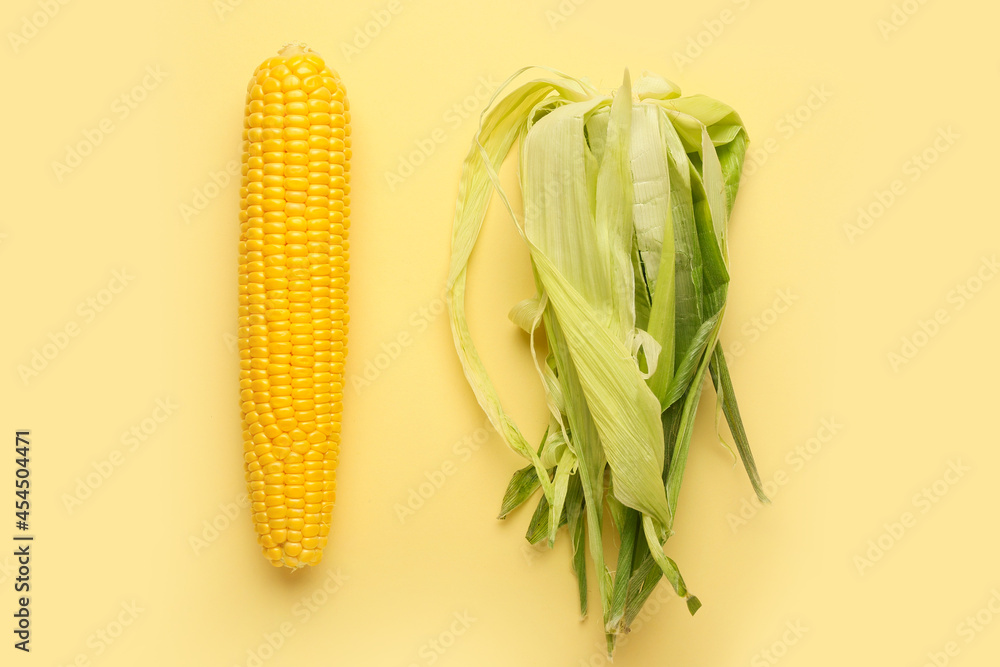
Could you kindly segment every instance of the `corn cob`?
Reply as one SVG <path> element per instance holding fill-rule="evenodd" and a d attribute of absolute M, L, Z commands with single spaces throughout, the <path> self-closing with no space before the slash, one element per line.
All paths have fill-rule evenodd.
<path fill-rule="evenodd" d="M 258 67 L 247 87 L 243 137 L 239 258 L 239 354 L 245 470 L 257 538 L 270 564 L 294 569 L 319 563 L 328 537 L 335 491 L 340 438 L 344 364 L 349 317 L 347 313 L 349 197 L 350 111 L 342 82 L 319 55 L 303 45 L 290 45 Z"/>

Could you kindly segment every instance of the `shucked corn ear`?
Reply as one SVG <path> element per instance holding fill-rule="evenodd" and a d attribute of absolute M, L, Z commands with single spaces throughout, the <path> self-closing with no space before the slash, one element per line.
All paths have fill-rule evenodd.
<path fill-rule="evenodd" d="M 342 82 L 317 53 L 302 45 L 289 45 L 257 68 L 247 87 L 243 137 L 239 258 L 239 329 L 240 381 L 245 470 L 257 538 L 270 564 L 294 569 L 319 563 L 328 537 L 336 489 L 335 477 L 340 443 L 344 359 L 346 354 L 350 189 L 350 111 Z"/>

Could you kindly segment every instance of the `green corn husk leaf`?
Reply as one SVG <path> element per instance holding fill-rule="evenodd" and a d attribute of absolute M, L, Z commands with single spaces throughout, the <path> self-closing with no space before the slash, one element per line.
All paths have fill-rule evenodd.
<path fill-rule="evenodd" d="M 644 71 L 641 76 L 634 85 L 633 90 L 639 100 L 665 100 L 677 98 L 681 95 L 681 90 L 677 85 L 670 81 L 648 71 Z"/>
<path fill-rule="evenodd" d="M 537 544 L 543 540 L 547 541 L 547 545 L 551 546 L 551 535 L 560 528 L 568 523 L 570 516 L 565 503 L 569 488 L 573 485 L 571 479 L 575 479 L 579 476 L 574 475 L 567 480 L 567 494 L 562 497 L 562 508 L 556 515 L 544 495 L 540 496 L 539 501 L 531 517 L 525 537 L 528 542 L 533 545 Z M 558 516 L 558 520 L 553 523 L 552 516 Z"/>
<path fill-rule="evenodd" d="M 539 296 L 535 296 L 524 300 L 515 305 L 508 313 L 508 317 L 511 321 L 525 332 L 530 334 L 534 332 L 539 317 L 544 308 L 544 300 Z"/>
<path fill-rule="evenodd" d="M 693 173 L 692 178 L 692 192 L 696 231 L 698 237 L 702 272 L 703 317 L 707 317 L 718 310 L 718 299 L 709 302 L 708 297 L 717 293 L 728 284 L 729 276 L 724 253 L 717 236 L 709 200 L 705 190 L 702 174 Z"/>
<path fill-rule="evenodd" d="M 652 297 L 647 331 L 661 347 L 661 355 L 655 371 L 647 382 L 655 397 L 660 397 L 673 378 L 674 368 L 676 318 L 676 302 L 674 246 L 673 197 L 679 195 L 673 191 L 682 186 L 682 180 L 674 183 L 671 176 L 669 149 L 665 146 L 660 119 L 662 115 L 654 105 L 642 105 L 642 112 L 634 114 L 633 146 L 637 152 L 640 145 L 650 146 L 638 156 L 633 155 L 636 197 L 642 205 L 634 207 L 638 239 L 640 224 L 653 228 L 658 227 L 655 238 L 659 243 L 656 253 L 647 252 L 644 257 L 656 262 L 655 281 L 646 281 Z M 658 182 L 660 187 L 649 186 L 650 180 Z M 653 267 L 647 268 L 647 276 Z"/>
<path fill-rule="evenodd" d="M 708 344 L 702 354 L 682 404 L 676 441 L 671 452 L 671 458 L 668 468 L 666 487 L 669 507 L 676 512 L 682 478 L 686 465 L 691 437 L 693 430 L 695 412 L 697 408 L 711 354 L 708 350 L 714 350 L 722 320 L 721 316 L 715 321 L 708 335 Z M 674 514 L 667 528 L 671 528 Z"/>
<path fill-rule="evenodd" d="M 675 293 L 674 302 L 675 360 L 679 365 L 703 321 L 701 309 L 702 279 L 701 251 L 698 242 L 691 189 L 691 167 L 677 131 L 665 116 L 660 117 L 660 129 L 668 151 L 671 207 L 671 220 L 674 232 L 674 277 Z"/>
<path fill-rule="evenodd" d="M 627 631 L 639 614 L 643 606 L 663 576 L 662 572 L 647 552 L 640 564 L 634 570 L 632 576 L 628 583 L 628 594 L 621 626 L 622 631 Z"/>
<path fill-rule="evenodd" d="M 621 502 L 653 516 L 662 524 L 667 523 L 668 511 L 662 487 L 658 482 L 663 459 L 662 430 L 659 423 L 659 403 L 646 385 L 628 349 L 597 324 L 595 315 L 580 295 L 567 284 L 541 254 L 535 257 L 540 274 L 550 281 L 552 302 L 566 337 L 564 342 L 572 354 L 585 398 L 616 482 L 615 495 Z"/>
<path fill-rule="evenodd" d="M 652 294 L 647 283 L 645 268 L 638 252 L 635 247 L 635 239 L 633 239 L 633 245 L 632 260 L 634 281 L 636 286 L 635 297 L 636 327 L 647 330 L 650 316 Z"/>
<path fill-rule="evenodd" d="M 638 105 L 633 108 L 630 139 L 630 167 L 634 182 L 632 212 L 635 237 L 635 247 L 646 269 L 645 274 L 648 288 L 651 293 L 655 290 L 661 262 L 661 253 L 670 260 L 673 256 L 673 230 L 670 221 L 670 186 L 667 150 L 660 133 L 660 113 L 658 108 L 652 105 Z M 668 261 L 670 276 L 666 279 L 672 279 L 672 261 Z"/>
<path fill-rule="evenodd" d="M 552 469 L 556 467 L 564 454 L 569 448 L 569 444 L 562 430 L 556 426 L 550 426 L 546 432 L 539 450 L 539 458 L 546 469 Z"/>
<path fill-rule="evenodd" d="M 542 252 L 538 251 L 532 255 L 539 274 L 548 286 L 551 303 L 581 381 L 582 391 L 578 394 L 567 393 L 567 401 L 585 399 L 590 410 L 609 464 L 618 482 L 615 487 L 616 496 L 624 503 L 652 515 L 663 523 L 666 519 L 666 503 L 655 482 L 662 465 L 662 433 L 658 425 L 659 404 L 649 390 L 623 341 L 615 339 L 600 323 L 598 316 L 581 294 L 574 289 Z"/>
<path fill-rule="evenodd" d="M 561 521 L 555 524 L 550 522 L 550 528 L 548 536 L 548 542 L 550 546 L 554 543 L 557 529 L 566 522 L 564 511 L 570 476 L 576 473 L 578 464 L 575 454 L 567 448 L 563 452 L 558 462 L 553 480 L 555 501 L 553 508 L 553 516 L 561 517 Z"/>
<path fill-rule="evenodd" d="M 528 500 L 541 485 L 536 468 L 530 464 L 524 468 L 515 471 L 508 485 L 501 503 L 501 508 L 497 518 L 503 520 L 512 511 Z M 546 429 L 538 448 L 537 452 L 540 458 L 549 434 L 550 429 Z"/>
<path fill-rule="evenodd" d="M 578 386 L 563 386 L 571 428 L 578 433 L 572 412 L 589 412 L 603 456 L 578 453 L 587 509 L 592 558 L 597 562 L 605 611 L 610 598 L 610 574 L 604 566 L 600 527 L 602 459 L 606 460 L 617 481 L 614 493 L 621 502 L 653 514 L 661 525 L 667 520 L 666 498 L 658 480 L 662 462 L 662 434 L 657 420 L 658 405 L 624 343 L 634 326 L 634 284 L 631 279 L 631 208 L 627 154 L 631 116 L 629 83 L 627 77 L 609 111 L 606 140 L 596 148 L 601 160 L 586 148 L 585 128 L 589 115 L 606 105 L 606 99 L 560 106 L 532 124 L 522 151 L 522 188 L 526 210 L 524 230 L 538 282 L 543 285 L 559 329 L 553 329 L 552 347 L 566 349 L 569 355 L 562 363 L 556 354 L 560 378 L 578 375 Z M 545 185 L 553 182 L 563 184 L 554 192 Z M 586 188 L 595 187 L 593 198 Z"/>
<path fill-rule="evenodd" d="M 493 106 L 496 95 L 491 100 L 492 109 L 483 115 L 476 141 L 464 164 L 452 238 L 452 255 L 447 288 L 447 300 L 453 337 L 464 372 L 480 404 L 494 427 L 507 445 L 533 463 L 546 498 L 553 498 L 553 487 L 536 454 L 503 409 L 495 388 L 486 371 L 472 341 L 465 315 L 465 290 L 468 263 L 480 231 L 493 186 L 488 170 L 496 168 L 510 150 L 532 108 L 553 92 L 564 86 L 542 80 L 523 85 Z M 588 94 L 581 87 L 579 98 Z"/>
<path fill-rule="evenodd" d="M 667 494 L 670 507 L 676 509 L 694 423 L 694 417 L 706 372 L 717 343 L 725 306 L 725 299 L 729 278 L 727 259 L 726 233 L 728 218 L 724 179 L 720 162 L 707 129 L 701 125 L 700 160 L 702 171 L 698 179 L 696 170 L 692 175 L 692 184 L 695 218 L 702 258 L 705 292 L 703 296 L 703 308 L 715 318 L 708 333 L 707 342 L 699 357 L 699 362 L 684 400 L 677 437 L 667 475 Z"/>
<path fill-rule="evenodd" d="M 722 171 L 721 164 L 707 129 L 703 127 L 702 134 L 702 149 L 701 154 L 703 167 L 702 174 L 702 182 L 712 224 L 711 228 L 714 233 L 717 246 L 723 258 L 723 270 L 725 278 L 722 282 L 727 284 L 729 279 L 728 268 L 727 234 L 728 222 L 728 209 L 726 201 L 726 186 Z"/>
<path fill-rule="evenodd" d="M 540 486 L 537 472 L 532 464 L 516 471 L 512 477 L 502 500 L 500 511 L 497 518 L 505 519 L 508 514 L 528 500 Z"/>
<path fill-rule="evenodd" d="M 580 523 L 586 525 L 589 551 L 599 577 L 599 587 L 602 603 L 602 610 L 606 608 L 605 600 L 610 594 L 605 584 L 605 577 L 601 575 L 605 570 L 602 537 L 603 475 L 606 461 L 600 447 L 597 431 L 586 402 L 578 399 L 566 401 L 566 416 L 572 432 L 574 449 L 578 459 L 578 473 L 583 501 L 583 517 Z M 583 395 L 579 378 L 565 345 L 561 343 L 561 329 L 558 322 L 551 312 L 547 312 L 545 326 L 549 341 L 550 349 L 554 350 L 557 365 L 560 369 L 559 377 L 565 396 L 576 397 Z"/>
<path fill-rule="evenodd" d="M 581 618 L 586 618 L 588 605 L 587 596 L 586 555 L 585 536 L 585 521 L 583 504 L 584 500 L 580 474 L 571 476 L 566 499 L 566 511 L 568 528 L 572 543 L 572 565 L 578 585 L 580 612 Z"/>
<path fill-rule="evenodd" d="M 615 574 L 611 605 L 605 628 L 606 632 L 615 633 L 622 631 L 621 626 L 627 600 L 628 588 L 632 575 L 633 558 L 635 554 L 641 516 L 637 511 L 626 508 L 620 529 L 621 543 L 618 556 L 618 563 Z"/>
<path fill-rule="evenodd" d="M 770 502 L 763 489 L 753 456 L 741 418 L 725 357 L 720 345 L 716 347 L 709 369 L 715 381 L 717 395 L 731 432 L 735 441 L 738 452 L 756 495 L 759 500 L 764 503 Z"/>
<path fill-rule="evenodd" d="M 542 494 L 530 520 L 525 536 L 526 540 L 533 545 L 548 537 L 550 531 L 549 527 L 550 519 L 550 506 L 546 497 Z"/>
<path fill-rule="evenodd" d="M 643 515 L 642 520 L 642 526 L 650 552 L 654 560 L 679 596 L 689 599 L 693 597 L 688 591 L 685 583 L 675 562 L 664 554 L 662 542 L 666 539 L 659 536 L 650 516 Z"/>
<path fill-rule="evenodd" d="M 716 312 L 708 319 L 704 321 L 691 340 L 690 345 L 681 358 L 676 373 L 664 391 L 661 400 L 661 407 L 664 411 L 672 405 L 687 392 L 690 386 L 719 318 L 720 313 Z"/>
<path fill-rule="evenodd" d="M 608 514 L 612 521 L 612 527 L 619 535 L 622 532 L 626 517 L 626 512 L 630 509 L 615 498 L 614 493 L 614 481 L 610 475 L 606 476 L 606 489 L 605 498 Z"/>
<path fill-rule="evenodd" d="M 740 131 L 731 142 L 722 146 L 718 146 L 716 150 L 722 169 L 725 186 L 727 210 L 731 215 L 739 185 L 743 162 L 748 141 L 746 131 Z"/>
<path fill-rule="evenodd" d="M 582 616 L 587 610 L 586 556 L 589 552 L 597 574 L 609 656 L 618 635 L 627 630 L 660 578 L 665 576 L 693 614 L 700 606 L 663 546 L 671 534 L 700 395 L 706 377 L 711 373 L 720 405 L 755 489 L 760 485 L 718 340 L 729 284 L 727 225 L 738 187 L 748 137 L 733 108 L 702 95 L 683 97 L 675 84 L 647 73 L 633 84 L 627 74 L 621 87 L 611 96 L 601 95 L 587 83 L 550 70 L 545 76 L 491 99 L 463 169 L 453 234 L 448 303 L 455 342 L 464 371 L 480 403 L 504 441 L 530 463 L 513 475 L 500 507 L 502 518 L 543 488 L 525 537 L 532 543 L 554 541 L 560 526 L 568 524 Z M 506 414 L 470 337 L 464 306 L 467 266 L 494 188 L 529 249 L 537 294 L 512 308 L 509 319 L 529 334 L 529 346 L 552 419 L 542 445 L 534 451 Z M 518 165 L 524 212 L 520 218 L 502 188 L 496 171 L 516 140 L 520 142 Z M 606 503 L 619 540 L 614 577 L 606 564 L 603 517 Z M 550 351 L 543 364 L 535 356 L 533 333 L 542 326 Z"/>

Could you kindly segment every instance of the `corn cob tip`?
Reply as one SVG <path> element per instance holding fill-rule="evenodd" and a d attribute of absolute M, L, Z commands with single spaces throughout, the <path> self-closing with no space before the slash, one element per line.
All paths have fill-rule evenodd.
<path fill-rule="evenodd" d="M 303 42 L 289 42 L 282 46 L 279 52 L 279 56 L 286 58 L 298 55 L 316 52 Z"/>

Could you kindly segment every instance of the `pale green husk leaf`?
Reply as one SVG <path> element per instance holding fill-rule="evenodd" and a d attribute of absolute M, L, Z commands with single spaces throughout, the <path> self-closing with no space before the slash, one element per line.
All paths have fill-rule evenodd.
<path fill-rule="evenodd" d="M 719 341 L 730 279 L 727 231 L 748 139 L 740 117 L 731 107 L 703 95 L 683 96 L 677 84 L 647 72 L 633 83 L 627 73 L 615 93 L 604 96 L 588 83 L 546 68 L 542 76 L 500 94 L 526 71 L 516 72 L 491 99 L 463 167 L 454 221 L 447 299 L 456 350 L 476 398 L 503 440 L 528 463 L 511 478 L 500 509 L 501 519 L 542 489 L 526 535 L 528 541 L 553 543 L 561 526 L 568 524 L 582 615 L 588 603 L 585 558 L 588 553 L 596 571 L 609 654 L 661 577 L 665 577 L 693 614 L 701 604 L 688 590 L 676 563 L 663 550 L 674 525 L 700 394 L 710 373 L 719 403 L 756 493 L 764 497 Z M 494 190 L 514 220 L 530 254 L 536 292 L 510 308 L 509 319 L 524 331 L 551 417 L 539 447 L 531 447 L 506 411 L 474 345 L 465 314 L 467 269 Z M 518 170 L 523 210 L 517 210 L 501 185 L 498 167 L 518 141 Z M 535 331 L 544 331 L 550 355 L 541 363 L 535 352 Z M 615 533 L 616 552 L 605 553 L 605 530 Z M 613 520 L 605 526 L 605 507 Z"/>

